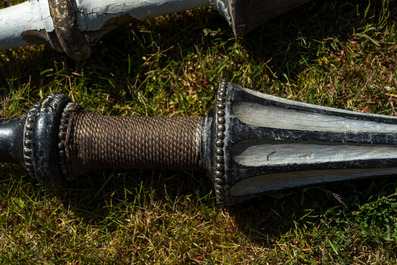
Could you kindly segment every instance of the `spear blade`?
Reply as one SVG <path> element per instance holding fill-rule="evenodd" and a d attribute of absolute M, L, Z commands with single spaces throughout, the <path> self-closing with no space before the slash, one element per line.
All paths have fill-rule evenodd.
<path fill-rule="evenodd" d="M 210 5 L 220 13 L 228 22 L 237 36 L 243 36 L 264 22 L 299 5 L 306 3 L 309 0 L 281 0 L 275 1 L 247 0 L 150 0 L 146 1 L 134 0 L 104 0 L 100 1 L 88 0 L 71 1 L 67 0 L 30 0 L 23 3 L 0 10 L 0 50 L 35 44 L 45 44 L 60 52 L 65 52 L 68 56 L 77 61 L 88 59 L 91 55 L 91 48 L 107 33 L 121 26 L 137 20 L 141 20 Z"/>
<path fill-rule="evenodd" d="M 229 83 L 223 82 L 220 86 L 213 122 L 214 132 L 213 141 L 210 145 L 216 146 L 212 157 L 206 161 L 207 167 L 211 169 L 218 202 L 227 205 L 247 199 L 262 192 L 300 186 L 380 175 L 391 175 L 397 173 L 397 121 L 396 117 L 342 110 L 289 100 L 261 93 Z"/>
<path fill-rule="evenodd" d="M 371 176 L 397 174 L 397 117 L 342 110 L 293 101 L 261 93 L 223 81 L 219 87 L 215 107 L 204 117 L 127 117 L 103 116 L 86 112 L 62 94 L 50 94 L 30 109 L 27 115 L 11 121 L 2 121 L 0 131 L 0 159 L 21 164 L 33 176 L 49 188 L 59 188 L 89 171 L 104 168 L 205 170 L 213 183 L 218 204 L 227 206 L 267 191 L 305 185 Z"/>

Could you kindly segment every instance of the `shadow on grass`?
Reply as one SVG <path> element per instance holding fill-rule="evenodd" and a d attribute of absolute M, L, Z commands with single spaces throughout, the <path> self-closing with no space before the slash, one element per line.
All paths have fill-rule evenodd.
<path fill-rule="evenodd" d="M 80 179 L 72 183 L 62 191 L 58 192 L 57 195 L 66 208 L 71 208 L 89 222 L 99 222 L 108 216 L 110 212 L 115 211 L 115 209 L 107 206 L 114 204 L 116 208 L 118 207 L 136 207 L 142 209 L 146 207 L 151 207 L 156 204 L 171 205 L 170 207 L 179 207 L 184 208 L 186 205 L 179 206 L 179 200 L 184 200 L 188 197 L 195 201 L 201 200 L 209 205 L 213 202 L 210 195 L 212 190 L 212 184 L 203 172 L 195 172 L 139 170 L 124 172 L 112 170 L 105 170 L 83 175 Z"/>
<path fill-rule="evenodd" d="M 347 218 L 353 212 L 360 211 L 364 205 L 380 198 L 394 194 L 397 190 L 397 179 L 393 176 L 383 176 L 309 186 L 293 188 L 265 193 L 258 197 L 241 202 L 226 209 L 234 218 L 241 231 L 248 234 L 251 239 L 259 244 L 273 244 L 267 238 L 283 234 L 297 226 L 301 227 L 307 224 L 320 225 L 319 221 L 327 215 L 331 219 L 335 219 L 332 215 L 339 215 L 341 210 L 346 215 L 340 218 Z M 90 173 L 82 176 L 80 180 L 72 183 L 62 191 L 57 193 L 58 198 L 63 202 L 65 208 L 70 208 L 89 222 L 99 222 L 115 209 L 107 207 L 113 203 L 117 204 L 125 201 L 134 206 L 143 208 L 159 202 L 166 204 L 169 202 L 177 206 L 180 199 L 185 200 L 188 196 L 194 204 L 200 201 L 200 203 L 210 207 L 214 205 L 215 199 L 212 193 L 214 187 L 204 172 L 182 172 L 141 170 L 124 172 L 108 170 Z"/>
<path fill-rule="evenodd" d="M 392 199 L 390 204 L 382 203 L 383 198 L 395 197 L 397 190 L 397 181 L 394 175 L 323 184 L 321 185 L 293 188 L 280 191 L 269 192 L 259 197 L 238 204 L 228 209 L 235 218 L 236 222 L 241 230 L 248 234 L 253 241 L 271 248 L 281 241 L 288 244 L 295 244 L 294 240 L 304 240 L 309 243 L 320 239 L 325 234 L 330 238 L 334 238 L 333 227 L 346 232 L 346 236 L 340 236 L 340 240 L 332 239 L 337 242 L 348 241 L 348 237 L 360 236 L 364 245 L 375 250 L 380 245 L 388 244 L 388 240 L 384 234 L 389 233 L 393 239 L 396 235 L 395 228 L 388 232 L 389 217 L 394 218 L 395 199 Z M 312 233 L 319 238 L 312 238 Z M 304 238 L 296 238 L 297 236 L 302 237 L 303 233 Z M 286 238 L 279 238 L 281 234 Z M 378 219 L 372 216 L 379 215 Z M 364 211 L 371 211 L 370 214 Z"/>
<path fill-rule="evenodd" d="M 293 80 L 294 76 L 307 67 L 313 60 L 318 58 L 318 54 L 325 45 L 337 52 L 343 47 L 338 47 L 338 43 L 333 44 L 331 40 L 336 40 L 341 42 L 345 42 L 350 39 L 355 33 L 360 32 L 367 26 L 378 27 L 387 16 L 391 20 L 395 20 L 397 12 L 396 6 L 394 2 L 389 2 L 389 8 L 385 9 L 382 5 L 382 1 L 371 2 L 356 0 L 345 1 L 341 0 L 331 1 L 319 1 L 313 1 L 296 9 L 286 14 L 278 17 L 266 23 L 261 27 L 247 35 L 242 41 L 250 55 L 257 60 L 269 65 L 269 62 L 274 67 L 273 72 L 278 73 L 285 73 L 290 80 Z"/>

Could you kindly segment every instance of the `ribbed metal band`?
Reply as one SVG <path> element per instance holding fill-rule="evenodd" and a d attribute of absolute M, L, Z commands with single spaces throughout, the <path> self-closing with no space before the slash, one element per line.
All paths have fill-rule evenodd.
<path fill-rule="evenodd" d="M 217 96 L 217 101 L 215 107 L 216 110 L 215 115 L 215 148 L 214 146 L 215 154 L 215 188 L 216 200 L 218 204 L 223 204 L 225 196 L 225 177 L 224 173 L 225 167 L 225 142 L 224 144 L 226 125 L 225 114 L 227 92 L 227 88 L 228 82 L 225 80 L 220 83 Z"/>
<path fill-rule="evenodd" d="M 24 166 L 28 172 L 31 176 L 35 176 L 34 170 L 32 162 L 32 144 L 33 130 L 33 126 L 35 118 L 36 111 L 40 103 L 36 103 L 36 104 L 32 106 L 27 114 L 26 120 L 24 128 L 23 149 L 24 162 Z"/>

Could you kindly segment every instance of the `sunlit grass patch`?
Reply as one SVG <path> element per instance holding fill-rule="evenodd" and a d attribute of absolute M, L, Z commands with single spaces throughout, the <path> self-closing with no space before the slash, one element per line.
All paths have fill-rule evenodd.
<path fill-rule="evenodd" d="M 272 192 L 226 209 L 216 206 L 211 184 L 204 173 L 161 171 L 103 171 L 87 174 L 62 192 L 47 191 L 18 168 L 2 166 L 0 180 L 0 260 L 6 264 L 36 263 L 73 264 L 82 263 L 229 264 L 233 263 L 252 264 L 329 264 L 396 263 L 397 217 L 396 200 L 397 182 L 393 176 Z M 205 8 L 149 20 L 125 27 L 108 34 L 99 42 L 90 60 L 78 63 L 43 46 L 32 47 L 0 52 L 1 118 L 21 116 L 36 102 L 49 92 L 62 92 L 89 111 L 107 115 L 204 116 L 214 103 L 218 84 L 223 79 L 263 92 L 296 100 L 345 109 L 390 115 L 396 115 L 397 101 L 397 74 L 395 64 L 397 58 L 396 7 L 393 1 L 314 1 L 268 22 L 244 38 L 234 37 L 226 22 L 215 11 Z"/>

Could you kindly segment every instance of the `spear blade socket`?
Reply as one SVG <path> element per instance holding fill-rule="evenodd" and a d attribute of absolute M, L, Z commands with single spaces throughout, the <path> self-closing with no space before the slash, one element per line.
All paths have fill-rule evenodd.
<path fill-rule="evenodd" d="M 223 81 L 220 86 L 216 104 L 204 120 L 202 136 L 202 158 L 215 188 L 217 202 L 227 206 L 267 191 L 299 186 L 370 176 L 397 174 L 397 117 L 341 110 L 288 100 L 254 91 Z"/>

